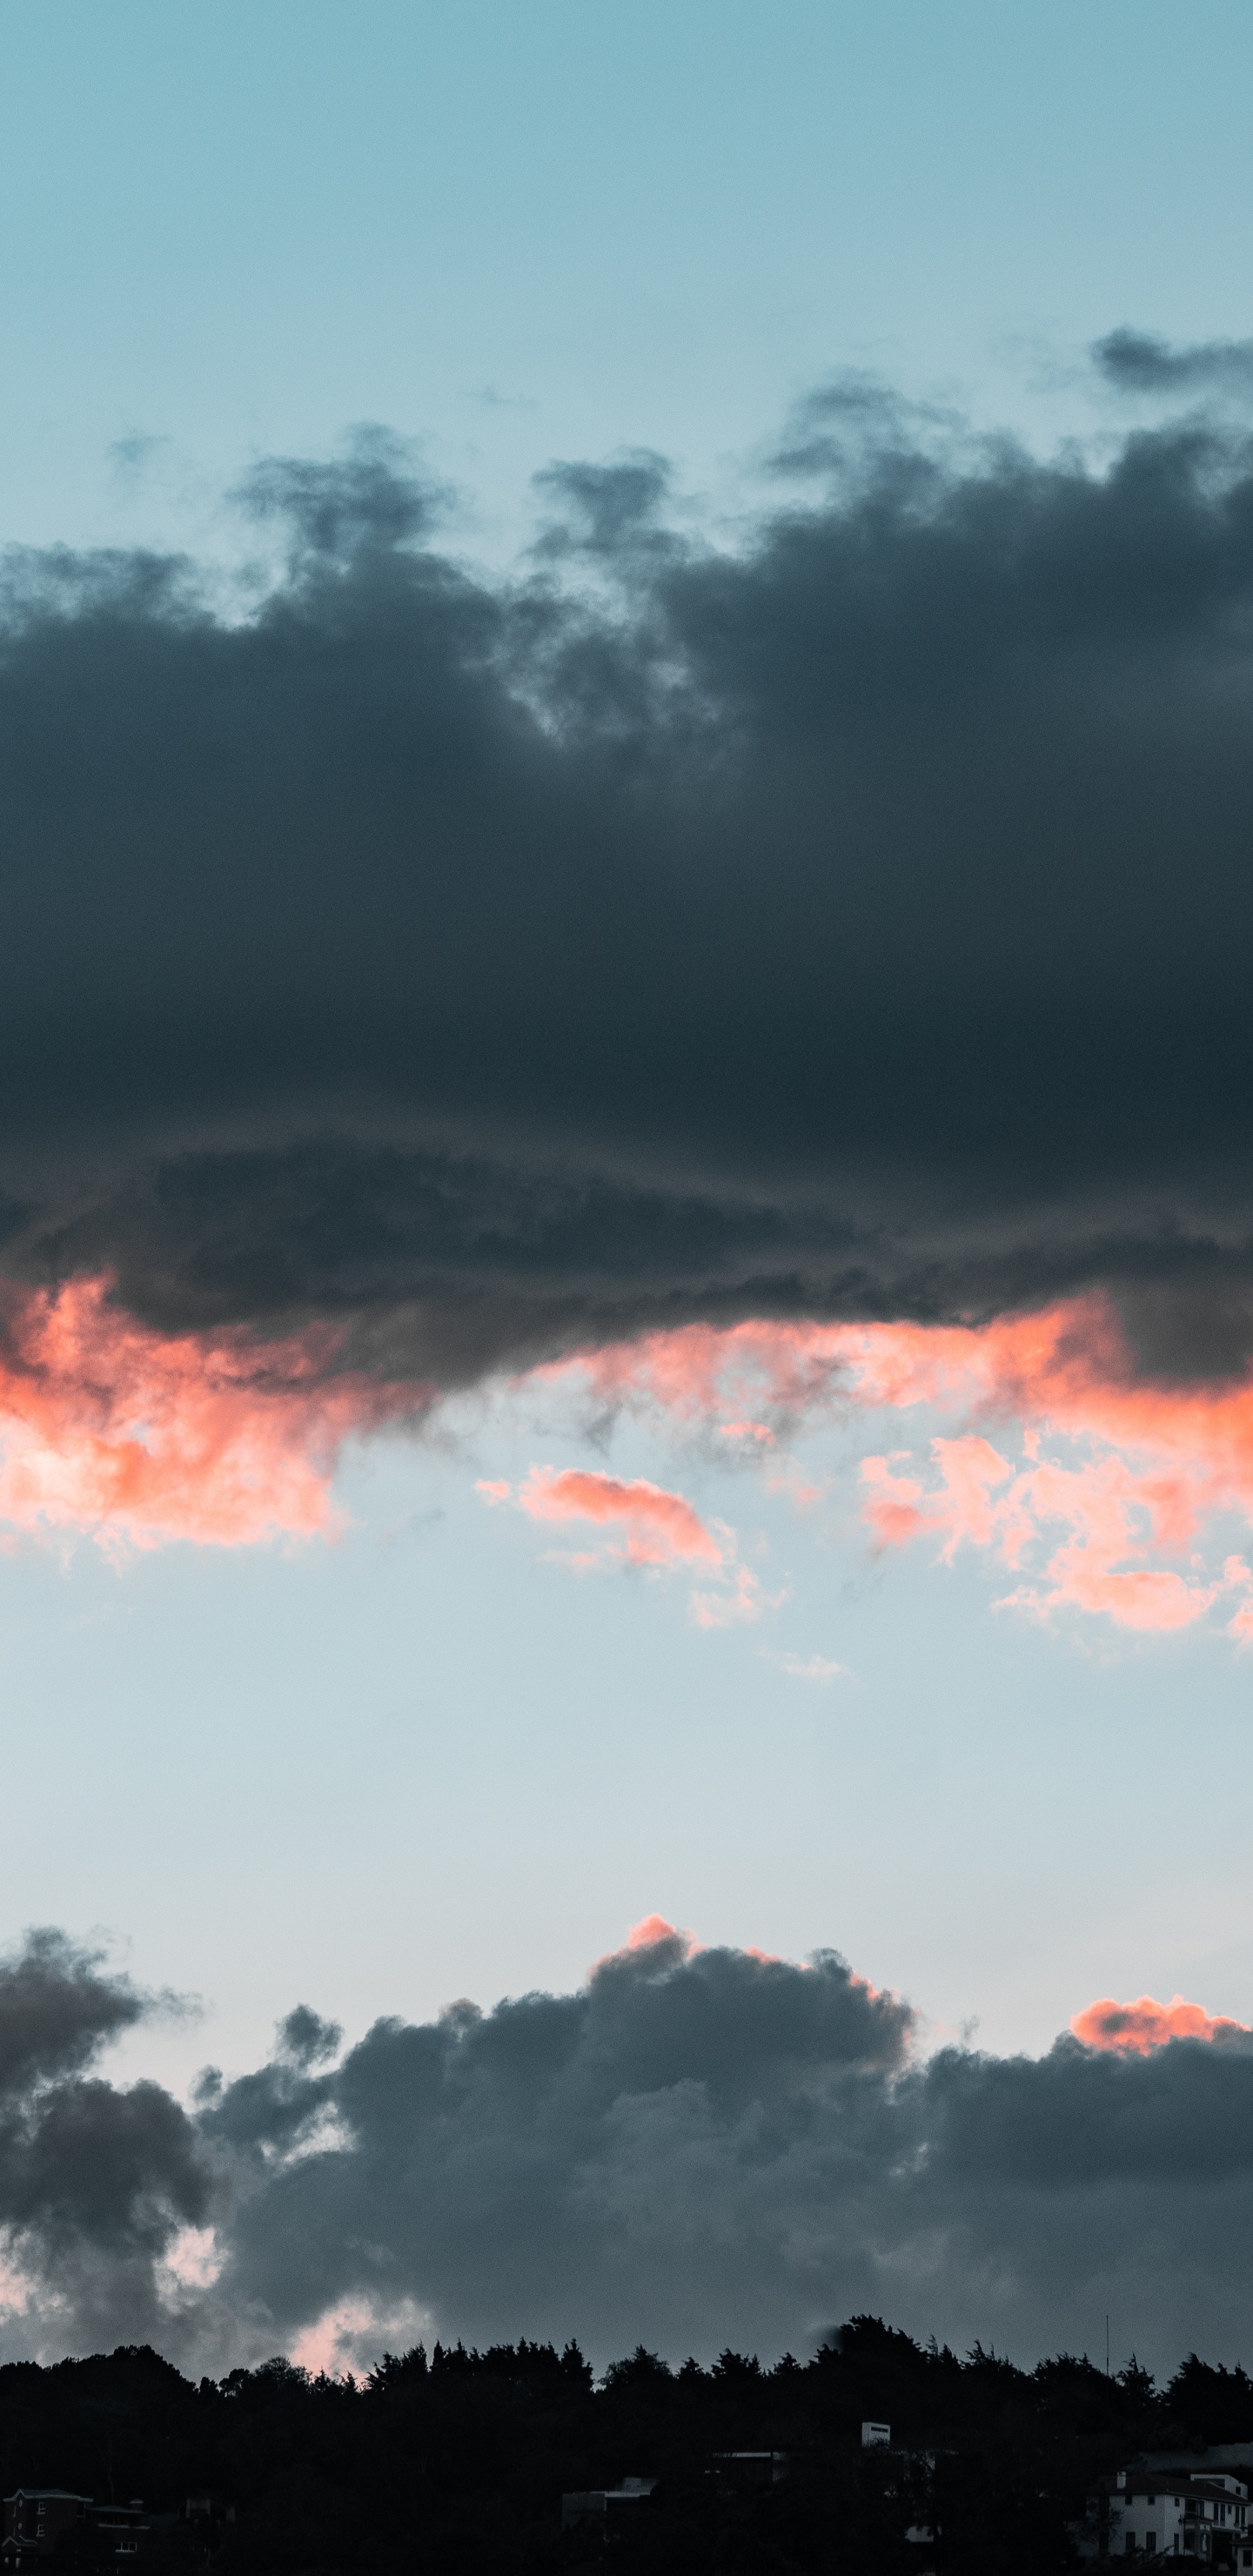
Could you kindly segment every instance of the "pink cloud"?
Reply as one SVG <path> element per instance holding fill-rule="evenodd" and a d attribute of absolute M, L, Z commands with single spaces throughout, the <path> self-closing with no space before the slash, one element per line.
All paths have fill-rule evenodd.
<path fill-rule="evenodd" d="M 588 1973 L 592 1976 L 633 1954 L 673 1948 L 672 1955 L 686 1960 L 697 1954 L 703 1946 L 691 1932 L 676 1927 L 658 1913 L 652 1913 L 630 1927 L 625 1942 L 597 1959 Z"/>
<path fill-rule="evenodd" d="M 237 1332 L 161 1335 L 112 1304 L 107 1279 L 72 1281 L 56 1292 L 0 1286 L 4 1336 L 0 1372 L 0 1521 L 26 1533 L 86 1532 L 111 1553 L 179 1540 L 224 1547 L 332 1533 L 338 1524 L 330 1491 L 334 1468 L 345 1439 L 419 1410 L 432 1390 L 379 1384 L 355 1372 L 336 1373 L 339 1334 L 319 1326 L 271 1343 Z"/>
<path fill-rule="evenodd" d="M 771 1462 L 768 1478 L 808 1505 L 819 1495 L 775 1444 L 783 1427 L 865 1412 L 940 1416 L 911 1452 L 873 1452 L 863 1461 L 861 1487 L 866 1524 L 885 1549 L 928 1539 L 948 1561 L 966 1546 L 993 1555 L 1015 1578 L 1005 1603 L 1040 1618 L 1077 1610 L 1137 1631 L 1179 1631 L 1221 1606 L 1232 1639 L 1253 1645 L 1253 1574 L 1231 1549 L 1206 1563 L 1209 1528 L 1225 1513 L 1253 1526 L 1253 1373 L 1221 1386 L 1160 1387 L 1138 1380 L 1112 1308 L 1095 1296 L 977 1327 L 747 1323 L 722 1332 L 701 1325 L 600 1351 L 534 1374 L 590 1387 L 599 1401 L 658 1410 L 678 1423 L 706 1422 Z M 434 1389 L 379 1383 L 338 1366 L 339 1333 L 320 1325 L 269 1343 L 242 1332 L 159 1335 L 114 1304 L 108 1280 L 93 1278 L 48 1291 L 0 1285 L 0 1522 L 11 1533 L 85 1532 L 111 1553 L 179 1540 L 224 1547 L 334 1533 L 333 1473 L 344 1442 L 429 1405 Z M 698 1625 L 754 1619 L 775 1600 L 738 1561 L 733 1533 L 710 1529 L 682 1493 L 593 1471 L 534 1468 L 516 1496 L 504 1480 L 481 1480 L 484 1501 L 517 1504 L 537 1521 L 598 1526 L 606 1538 L 587 1563 L 702 1567 L 721 1579 L 692 1598 Z"/>
<path fill-rule="evenodd" d="M 1207 2041 L 1248 2035 L 1250 2027 L 1226 2016 L 1210 2017 L 1201 2006 L 1187 2002 L 1177 1994 L 1167 2006 L 1146 1995 L 1124 2005 L 1107 1998 L 1093 2003 L 1072 2018 L 1071 2028 L 1076 2037 L 1093 2049 L 1142 2055 L 1176 2038 L 1195 2038 Z"/>
<path fill-rule="evenodd" d="M 942 1537 L 941 1555 L 949 1562 L 962 1542 L 991 1549 L 1015 1569 L 1043 1531 L 1061 1526 L 1069 1533 L 1049 1558 L 1039 1581 L 1022 1583 L 1006 1597 L 1006 1603 L 1041 1615 L 1068 1606 L 1100 1614 L 1127 1628 L 1166 1631 L 1190 1624 L 1212 1605 L 1220 1586 L 1190 1582 L 1172 1570 L 1127 1566 L 1125 1560 L 1155 1537 L 1145 1517 L 1152 1509 L 1143 1480 L 1115 1456 L 1072 1469 L 1049 1463 L 1031 1464 L 1019 1474 L 980 1436 L 930 1443 L 940 1481 L 926 1489 L 917 1479 L 895 1476 L 882 1457 L 863 1460 L 862 1476 L 867 1489 L 866 1516 L 883 1545 L 899 1544 L 929 1531 Z"/>
<path fill-rule="evenodd" d="M 379 2309 L 367 2297 L 348 2295 L 307 2325 L 290 2347 L 289 2359 L 312 2375 L 341 2380 L 370 2369 L 387 2343 L 397 2350 L 429 2326 L 429 2320 L 411 2299 L 387 2309 Z"/>
<path fill-rule="evenodd" d="M 631 1565 L 661 1567 L 687 1561 L 721 1567 L 725 1551 L 686 1498 L 642 1479 L 627 1481 L 596 1471 L 535 1466 L 518 1492 L 518 1505 L 534 1519 L 553 1522 L 583 1520 L 599 1523 L 621 1533 L 622 1546 L 615 1551 Z"/>
<path fill-rule="evenodd" d="M 1226 1600 L 1228 1633 L 1239 1643 L 1253 1643 L 1253 1579 L 1241 1558 L 1227 1554 L 1220 1573 L 1207 1568 L 1203 1550 L 1208 1527 L 1224 1513 L 1253 1524 L 1253 1372 L 1220 1386 L 1160 1386 L 1139 1379 L 1111 1304 L 1093 1295 L 977 1327 L 906 1324 L 829 1325 L 750 1322 L 722 1331 L 701 1325 L 584 1355 L 542 1374 L 582 1378 L 601 1402 L 658 1411 L 681 1424 L 710 1420 L 734 1434 L 747 1421 L 810 1425 L 837 1413 L 930 1411 L 949 1418 L 918 1454 L 868 1454 L 861 1472 L 864 1517 L 879 1546 L 891 1549 L 930 1537 L 948 1562 L 966 1545 L 992 1554 L 1019 1578 L 1004 1603 L 1042 1618 L 1073 1609 L 1128 1629 L 1164 1633 L 1191 1625 Z"/>
<path fill-rule="evenodd" d="M 600 1471 L 534 1465 L 515 1494 L 507 1484 L 480 1484 L 478 1488 L 491 1501 L 510 1499 L 533 1519 L 547 1523 L 590 1522 L 609 1533 L 598 1548 L 548 1552 L 576 1574 L 602 1573 L 624 1565 L 661 1573 L 683 1564 L 704 1566 L 714 1578 L 711 1588 L 691 1592 L 689 1611 L 694 1625 L 708 1630 L 756 1620 L 786 1599 L 786 1591 L 764 1592 L 758 1575 L 738 1561 L 736 1532 L 720 1521 L 710 1530 L 687 1498 L 644 1479 L 624 1480 Z"/>

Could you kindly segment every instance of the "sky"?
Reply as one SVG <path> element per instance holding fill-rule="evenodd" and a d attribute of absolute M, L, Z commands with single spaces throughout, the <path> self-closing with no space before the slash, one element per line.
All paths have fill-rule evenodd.
<path fill-rule="evenodd" d="M 1249 1720 L 1253 1643 L 1253 1306 L 1247 985 L 1253 483 L 1247 12 L 1226 6 L 637 6 L 45 6 L 4 13 L 0 645 L 0 1713 L 7 1825 L 0 2001 L 0 2351 L 54 2353 L 144 2337 L 196 2371 L 289 2350 L 313 2367 L 367 2367 L 387 2340 L 577 2333 L 590 2352 L 801 2348 L 860 2306 L 922 2335 L 1099 2353 L 1240 2358 L 1253 2020 Z"/>

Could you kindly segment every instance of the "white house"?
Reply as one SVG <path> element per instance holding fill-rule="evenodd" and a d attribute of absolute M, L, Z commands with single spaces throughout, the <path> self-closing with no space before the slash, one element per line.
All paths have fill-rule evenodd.
<path fill-rule="evenodd" d="M 1186 2558 L 1214 2569 L 1253 2570 L 1253 2523 L 1250 2519 L 1248 2484 L 1229 2473 L 1208 2469 L 1202 2475 L 1161 2468 L 1126 2470 L 1102 2481 L 1097 2492 L 1088 2499 L 1087 2519 L 1075 2536 L 1082 2557 L 1103 2560 L 1129 2556 Z"/>

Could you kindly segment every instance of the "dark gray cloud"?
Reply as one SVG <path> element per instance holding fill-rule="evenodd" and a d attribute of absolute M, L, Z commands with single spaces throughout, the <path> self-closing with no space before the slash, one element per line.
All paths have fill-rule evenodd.
<path fill-rule="evenodd" d="M 1152 395 L 1175 393 L 1226 393 L 1247 398 L 1253 391 L 1253 341 L 1221 340 L 1174 347 L 1158 336 L 1124 328 L 1111 332 L 1095 344 L 1093 356 L 1108 382 L 1121 392 Z"/>
<path fill-rule="evenodd" d="M 99 2053 L 166 1998 L 148 1997 L 107 1966 L 102 1952 L 83 1948 L 52 1929 L 30 1933 L 17 1953 L 0 1961 L 0 2231 L 9 2264 L 30 2291 L 30 2307 L 8 2323 L 9 2341 L 91 2337 L 94 2329 L 132 2338 L 168 2322 L 159 2294 L 158 2269 L 182 2228 L 205 2220 L 211 2203 L 211 2166 L 185 2112 L 161 2086 L 144 2080 L 120 2089 L 93 2071 Z"/>
<path fill-rule="evenodd" d="M 0 2228 L 28 2304 L 4 2319 L 3 2350 L 44 2354 L 146 2338 L 190 2368 L 222 2370 L 292 2344 L 328 2312 L 342 2320 L 341 2357 L 370 2363 L 383 2343 L 434 2333 L 471 2340 L 576 2334 L 602 2359 L 642 2341 L 668 2352 L 800 2348 L 834 2319 L 870 2307 L 919 2334 L 995 2343 L 1028 2360 L 1046 2348 L 1097 2349 L 1108 2309 L 1119 2346 L 1166 2362 L 1191 2345 L 1236 2359 L 1243 2351 L 1253 2267 L 1243 2250 L 1253 2169 L 1253 2037 L 1230 2025 L 1215 2041 L 1176 2040 L 1141 2057 L 1093 2050 L 1066 2035 L 1038 2060 L 946 2047 L 931 2055 L 909 2004 L 865 1985 L 829 1950 L 802 1967 L 731 1949 L 692 1950 L 677 1936 L 609 1957 L 574 1994 L 531 1993 L 484 2010 L 464 1999 L 422 2026 L 383 2018 L 339 2058 L 340 2032 L 302 2005 L 280 2025 L 270 2062 L 230 2082 L 209 2069 L 188 2115 L 155 2083 L 114 2089 L 84 2055 L 125 2026 L 139 1999 L 95 1960 L 47 1934 L 0 1969 L 0 2012 L 41 1979 L 48 2027 L 0 2087 Z M 203 2285 L 169 2271 L 182 2228 L 214 2226 L 217 2276 Z"/>
<path fill-rule="evenodd" d="M 601 2357 L 643 2340 L 666 2351 L 801 2347 L 824 2322 L 868 2305 L 925 2334 L 1007 2343 L 1017 2354 L 1098 2344 L 1107 2307 L 1124 2342 L 1166 2357 L 1184 2343 L 1241 2350 L 1252 2268 L 1239 2251 L 1253 2167 L 1253 2042 L 1175 2042 L 1142 2058 L 1100 2054 L 1067 2037 L 1038 2061 L 950 2049 L 923 2060 L 909 2007 L 860 1985 L 832 1952 L 802 1968 L 729 1950 L 686 1953 L 678 1940 L 612 1957 L 576 1995 L 530 1995 L 482 2014 L 468 2004 L 423 2027 L 380 2021 L 331 2073 L 305 2083 L 298 2129 L 289 2069 L 270 2070 L 279 2090 L 271 2130 L 258 2077 L 227 2088 L 205 2113 L 206 2136 L 244 2161 L 227 2268 L 215 2294 L 287 2339 L 326 2308 L 361 2302 L 379 2321 L 402 2310 L 467 2339 L 576 2330 Z M 361 2328 L 357 2351 L 369 2357 L 378 2326 Z"/>
<path fill-rule="evenodd" d="M 280 567 L 241 608 L 188 562 L 134 554 L 11 556 L 0 636 L 0 830 L 6 934 L 0 959 L 0 1264 L 23 1280 L 112 1265 L 125 1301 L 160 1326 L 337 1319 L 349 1358 L 449 1384 L 581 1340 L 699 1316 L 973 1314 L 1103 1281 L 1121 1295 L 1145 1363 L 1186 1374 L 1233 1367 L 1253 1344 L 1249 847 L 1253 802 L 1253 447 L 1215 419 L 1137 433 L 1102 470 L 1033 458 L 850 383 L 804 406 L 781 450 L 792 490 L 727 548 L 692 535 L 662 459 L 555 467 L 542 483 L 547 533 L 514 579 L 473 576 L 439 537 L 441 502 L 398 443 L 367 437 L 337 463 L 269 462 L 244 495 Z M 1105 343 L 1107 370 L 1150 362 L 1127 333 Z"/>

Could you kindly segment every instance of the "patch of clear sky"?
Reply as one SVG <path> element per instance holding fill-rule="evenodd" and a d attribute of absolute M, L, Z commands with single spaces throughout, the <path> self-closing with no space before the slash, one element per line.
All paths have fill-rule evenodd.
<path fill-rule="evenodd" d="M 1248 312 L 1253 21 L 1240 0 L 1189 13 L 1164 0 L 888 0 L 871 10 L 854 0 L 640 0 L 628 11 L 572 0 L 264 0 L 116 0 L 17 0 L 0 18 L 1 459 L 8 536 L 36 540 L 147 537 L 236 552 L 220 493 L 255 453 L 324 451 L 353 421 L 376 420 L 426 440 L 431 462 L 465 494 L 458 538 L 485 555 L 509 555 L 524 527 L 527 477 L 554 455 L 605 455 L 626 444 L 663 448 L 715 506 L 740 498 L 739 469 L 769 442 L 789 402 L 840 365 L 865 367 L 1045 438 L 1107 418 L 1072 378 L 1084 342 L 1122 320 L 1189 337 L 1241 332 Z"/>

